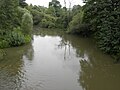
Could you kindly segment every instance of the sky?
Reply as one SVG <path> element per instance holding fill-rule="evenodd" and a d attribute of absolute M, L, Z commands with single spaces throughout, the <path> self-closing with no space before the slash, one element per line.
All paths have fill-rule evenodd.
<path fill-rule="evenodd" d="M 26 1 L 28 4 L 37 5 L 48 7 L 49 2 L 53 1 L 51 0 L 26 0 Z M 69 1 L 71 1 L 72 4 L 70 5 L 72 6 L 80 4 L 78 5 L 84 5 L 82 2 L 82 0 L 70 0 L 66 0 L 66 5 L 68 8 L 69 6 Z M 61 5 L 64 6 L 65 6 L 64 4 L 64 0 L 57 0 L 60 1 Z"/>

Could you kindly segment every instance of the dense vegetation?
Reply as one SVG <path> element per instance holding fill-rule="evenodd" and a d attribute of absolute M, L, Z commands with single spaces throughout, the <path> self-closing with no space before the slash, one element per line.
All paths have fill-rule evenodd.
<path fill-rule="evenodd" d="M 0 2 L 0 48 L 10 47 L 15 46 L 19 46 L 24 44 L 30 42 L 31 38 L 30 31 L 31 33 L 32 27 L 32 16 L 31 16 L 29 11 L 24 8 L 21 8 L 19 4 L 20 1 L 23 2 L 20 0 L 21 1 L 15 0 L 0 0 L 1 4 Z"/>
<path fill-rule="evenodd" d="M 118 0 L 85 0 L 86 6 L 85 4 L 83 11 L 84 9 L 84 14 L 83 18 L 85 23 L 89 24 L 90 28 L 89 26 L 90 33 L 91 31 L 92 33 L 96 39 L 97 40 L 97 44 L 100 48 L 102 50 L 106 53 L 110 54 L 111 55 L 119 56 L 120 50 L 120 1 Z"/>
<path fill-rule="evenodd" d="M 51 3 L 50 1 L 47 9 L 47 7 L 32 5 L 33 4 L 29 5 L 24 1 L 26 0 L 1 0 L 0 7 L 0 48 L 2 48 L 12 46 L 17 46 L 30 42 L 31 38 L 32 24 L 37 25 L 38 25 L 42 28 L 60 28 L 66 30 L 66 32 L 73 34 L 76 34 L 87 37 L 90 36 L 94 37 L 97 43 L 97 46 L 106 53 L 107 53 L 113 56 L 119 56 L 120 50 L 120 1 L 118 0 L 84 0 L 85 6 L 75 5 L 71 7 L 70 8 L 71 4 L 70 2 L 69 8 L 66 7 L 66 0 L 64 0 L 65 4 L 65 6 L 62 6 L 58 0 L 51 0 Z"/>
<path fill-rule="evenodd" d="M 34 20 L 33 20 L 35 25 L 39 24 L 41 27 L 48 28 L 62 28 L 66 29 L 68 33 L 77 34 L 87 37 L 87 36 L 91 36 L 95 38 L 97 43 L 97 46 L 106 53 L 107 53 L 113 56 L 119 56 L 120 50 L 120 10 L 120 1 L 118 0 L 84 0 L 85 5 L 83 6 L 78 5 L 74 5 L 73 8 L 69 7 L 69 8 L 64 7 L 62 8 L 59 1 L 55 0 L 51 0 L 53 1 L 49 2 L 49 7 L 47 8 L 39 6 L 29 6 L 29 8 L 31 7 L 30 11 L 32 12 Z"/>
<path fill-rule="evenodd" d="M 31 5 L 26 7 L 31 13 L 33 16 L 33 21 L 34 25 L 38 25 L 42 27 L 43 28 L 60 28 L 64 29 L 67 28 L 69 22 L 68 18 L 69 12 L 68 12 L 66 7 L 62 7 L 59 1 L 55 0 L 51 0 L 53 1 L 49 2 L 48 8 L 42 6 L 38 6 L 34 5 L 35 6 Z"/>

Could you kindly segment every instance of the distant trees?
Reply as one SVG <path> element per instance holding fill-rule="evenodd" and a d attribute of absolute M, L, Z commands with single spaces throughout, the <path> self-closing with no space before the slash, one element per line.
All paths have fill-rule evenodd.
<path fill-rule="evenodd" d="M 24 7 L 28 5 L 25 1 L 27 0 L 19 0 L 19 5 L 24 8 Z"/>
<path fill-rule="evenodd" d="M 38 25 L 42 27 L 43 28 L 64 28 L 62 29 L 67 28 L 68 24 L 68 12 L 66 7 L 63 7 L 63 9 L 59 1 L 55 0 L 51 0 L 53 1 L 49 2 L 49 7 L 47 8 L 42 6 L 38 6 L 34 5 L 33 7 L 33 5 L 27 6 L 27 9 L 32 13 L 33 17 L 33 21 L 34 25 Z"/>
<path fill-rule="evenodd" d="M 53 1 L 49 2 L 49 8 L 53 7 L 54 13 L 56 17 L 59 17 L 60 15 L 61 6 L 60 2 L 56 0 L 51 0 Z"/>
<path fill-rule="evenodd" d="M 85 3 L 85 6 L 75 5 L 71 8 L 72 7 L 66 8 L 66 1 L 64 0 L 65 5 L 63 8 L 58 0 L 53 0 L 49 3 L 49 7 L 47 8 L 42 6 L 38 6 L 28 5 L 26 4 L 25 0 L 0 0 L 0 27 L 0 47 L 15 46 L 18 46 L 25 43 L 26 41 L 30 41 L 30 36 L 25 34 L 30 34 L 30 33 L 32 29 L 32 19 L 34 25 L 38 25 L 43 28 L 59 28 L 66 29 L 69 33 L 82 35 L 83 36 L 92 36 L 96 39 L 98 47 L 106 53 L 107 53 L 114 56 L 119 56 L 120 54 L 120 1 L 118 0 L 83 0 Z M 18 42 L 14 45 L 10 42 L 10 38 L 14 39 L 13 43 L 15 41 Z M 69 5 L 70 7 L 71 5 L 71 1 Z M 31 14 L 33 15 L 31 17 L 30 13 Z"/>

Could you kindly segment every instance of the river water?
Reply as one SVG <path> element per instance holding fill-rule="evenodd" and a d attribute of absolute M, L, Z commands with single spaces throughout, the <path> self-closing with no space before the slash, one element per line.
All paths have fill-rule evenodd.
<path fill-rule="evenodd" d="M 33 36 L 33 40 L 30 44 L 19 47 L 4 49 L 5 57 L 1 58 L 0 61 L 0 90 L 120 90 L 120 64 L 115 64 L 113 59 L 107 55 L 103 54 L 100 50 L 96 48 L 94 41 L 88 38 L 82 38 L 78 36 L 71 35 L 67 35 L 62 32 L 58 30 L 57 31 L 51 30 L 43 30 L 35 29 L 36 31 Z"/>

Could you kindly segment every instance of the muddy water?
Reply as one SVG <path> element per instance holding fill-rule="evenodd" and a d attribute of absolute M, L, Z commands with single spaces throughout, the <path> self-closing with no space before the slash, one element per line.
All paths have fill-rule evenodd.
<path fill-rule="evenodd" d="M 120 64 L 114 64 L 113 62 L 114 60 L 97 49 L 94 42 L 90 39 L 86 38 L 80 38 L 79 36 L 67 35 L 59 31 L 49 30 L 43 30 L 37 31 L 37 28 L 36 31 L 34 35 L 33 36 L 33 41 L 29 44 L 24 46 L 13 48 L 4 49 L 4 51 L 6 55 L 0 59 L 0 90 L 120 90 Z"/>

